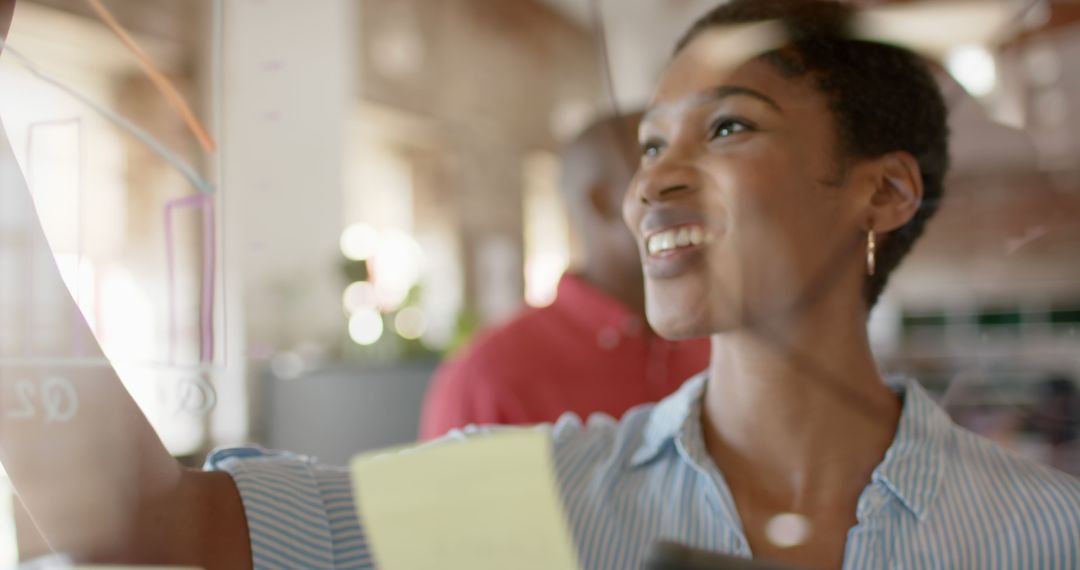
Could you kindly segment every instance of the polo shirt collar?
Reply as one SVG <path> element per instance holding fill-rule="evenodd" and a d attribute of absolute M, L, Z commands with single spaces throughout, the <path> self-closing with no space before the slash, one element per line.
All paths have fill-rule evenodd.
<path fill-rule="evenodd" d="M 947 437 L 954 428 L 951 420 L 915 380 L 905 377 L 895 386 L 904 398 L 902 413 L 893 442 L 872 475 L 872 482 L 880 483 L 920 520 L 925 517 L 939 490 L 945 459 Z M 700 411 L 707 375 L 707 370 L 691 378 L 680 389 L 657 404 L 650 413 L 644 429 L 641 443 L 630 458 L 631 468 L 642 466 L 656 458 L 669 442 L 674 443 L 684 436 L 701 437 L 701 429 L 689 429 L 688 422 L 700 422 Z"/>

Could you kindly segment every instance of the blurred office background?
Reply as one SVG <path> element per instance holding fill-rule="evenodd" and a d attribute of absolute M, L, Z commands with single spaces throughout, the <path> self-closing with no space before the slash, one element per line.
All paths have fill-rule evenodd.
<path fill-rule="evenodd" d="M 213 446 L 246 441 L 305 452 L 339 464 L 358 451 L 414 440 L 421 397 L 435 365 L 479 328 L 506 317 L 522 305 L 550 303 L 560 274 L 576 256 L 558 193 L 557 145 L 599 115 L 644 104 L 678 34 L 715 0 L 409 0 L 108 0 L 105 4 L 191 103 L 220 146 L 205 153 L 127 51 L 81 0 L 18 0 L 8 44 L 50 75 L 140 126 L 215 184 L 212 237 L 203 230 L 207 210 L 178 210 L 167 225 L 164 206 L 195 192 L 186 180 L 141 142 L 31 73 L 8 53 L 0 58 L 0 112 L 66 278 L 104 347 L 173 452 L 195 464 Z M 870 320 L 876 349 L 889 372 L 914 375 L 936 392 L 959 421 L 1035 459 L 1080 470 L 1049 431 L 1077 422 L 1076 406 L 1062 405 L 1061 389 L 1080 376 L 1080 6 L 1065 0 L 974 2 L 960 24 L 948 9 L 902 15 L 916 45 L 940 57 L 952 115 L 954 165 L 942 209 Z M 0 515 L 0 552 L 14 552 L 8 514 Z M 13 506 L 5 490 L 0 511 Z"/>

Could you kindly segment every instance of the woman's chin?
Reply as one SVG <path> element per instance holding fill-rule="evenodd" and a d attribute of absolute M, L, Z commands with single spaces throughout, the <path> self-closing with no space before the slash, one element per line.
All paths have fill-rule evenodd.
<path fill-rule="evenodd" d="M 651 308 L 647 310 L 648 320 L 651 328 L 660 336 L 668 340 L 679 341 L 709 336 L 715 332 L 704 311 L 699 311 L 695 314 L 687 314 L 683 312 L 675 312 L 667 310 L 653 310 Z"/>
<path fill-rule="evenodd" d="M 709 294 L 710 288 L 704 281 L 683 281 L 679 283 L 664 282 L 658 283 L 646 280 L 646 314 L 651 328 L 661 337 L 671 340 L 684 340 L 705 337 L 731 329 L 733 320 L 728 307 L 719 305 L 715 296 Z"/>

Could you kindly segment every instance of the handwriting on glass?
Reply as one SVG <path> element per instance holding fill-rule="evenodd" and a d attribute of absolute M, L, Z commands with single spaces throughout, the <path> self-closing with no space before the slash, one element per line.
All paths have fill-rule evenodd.
<path fill-rule="evenodd" d="M 176 397 L 180 410 L 199 416 L 203 416 L 211 412 L 217 403 L 217 393 L 208 376 L 204 374 L 196 378 L 191 378 L 180 381 L 176 387 Z"/>
<path fill-rule="evenodd" d="M 78 395 L 70 380 L 55 376 L 36 382 L 24 379 L 16 381 L 13 385 L 14 405 L 5 412 L 5 417 L 10 420 L 29 420 L 41 417 L 48 423 L 59 423 L 71 421 L 78 413 Z"/>

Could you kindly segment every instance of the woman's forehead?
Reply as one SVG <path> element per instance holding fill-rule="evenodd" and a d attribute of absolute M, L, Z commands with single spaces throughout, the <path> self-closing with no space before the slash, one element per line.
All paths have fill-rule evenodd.
<path fill-rule="evenodd" d="M 787 108 L 803 107 L 808 103 L 818 103 L 815 99 L 822 98 L 821 94 L 802 78 L 786 78 L 771 63 L 759 57 L 732 67 L 713 66 L 697 58 L 689 57 L 681 60 L 678 56 L 665 72 L 658 88 L 647 109 L 643 123 L 653 120 L 676 117 L 707 105 L 712 105 L 733 95 L 745 95 L 768 107 L 775 112 L 784 113 Z"/>

